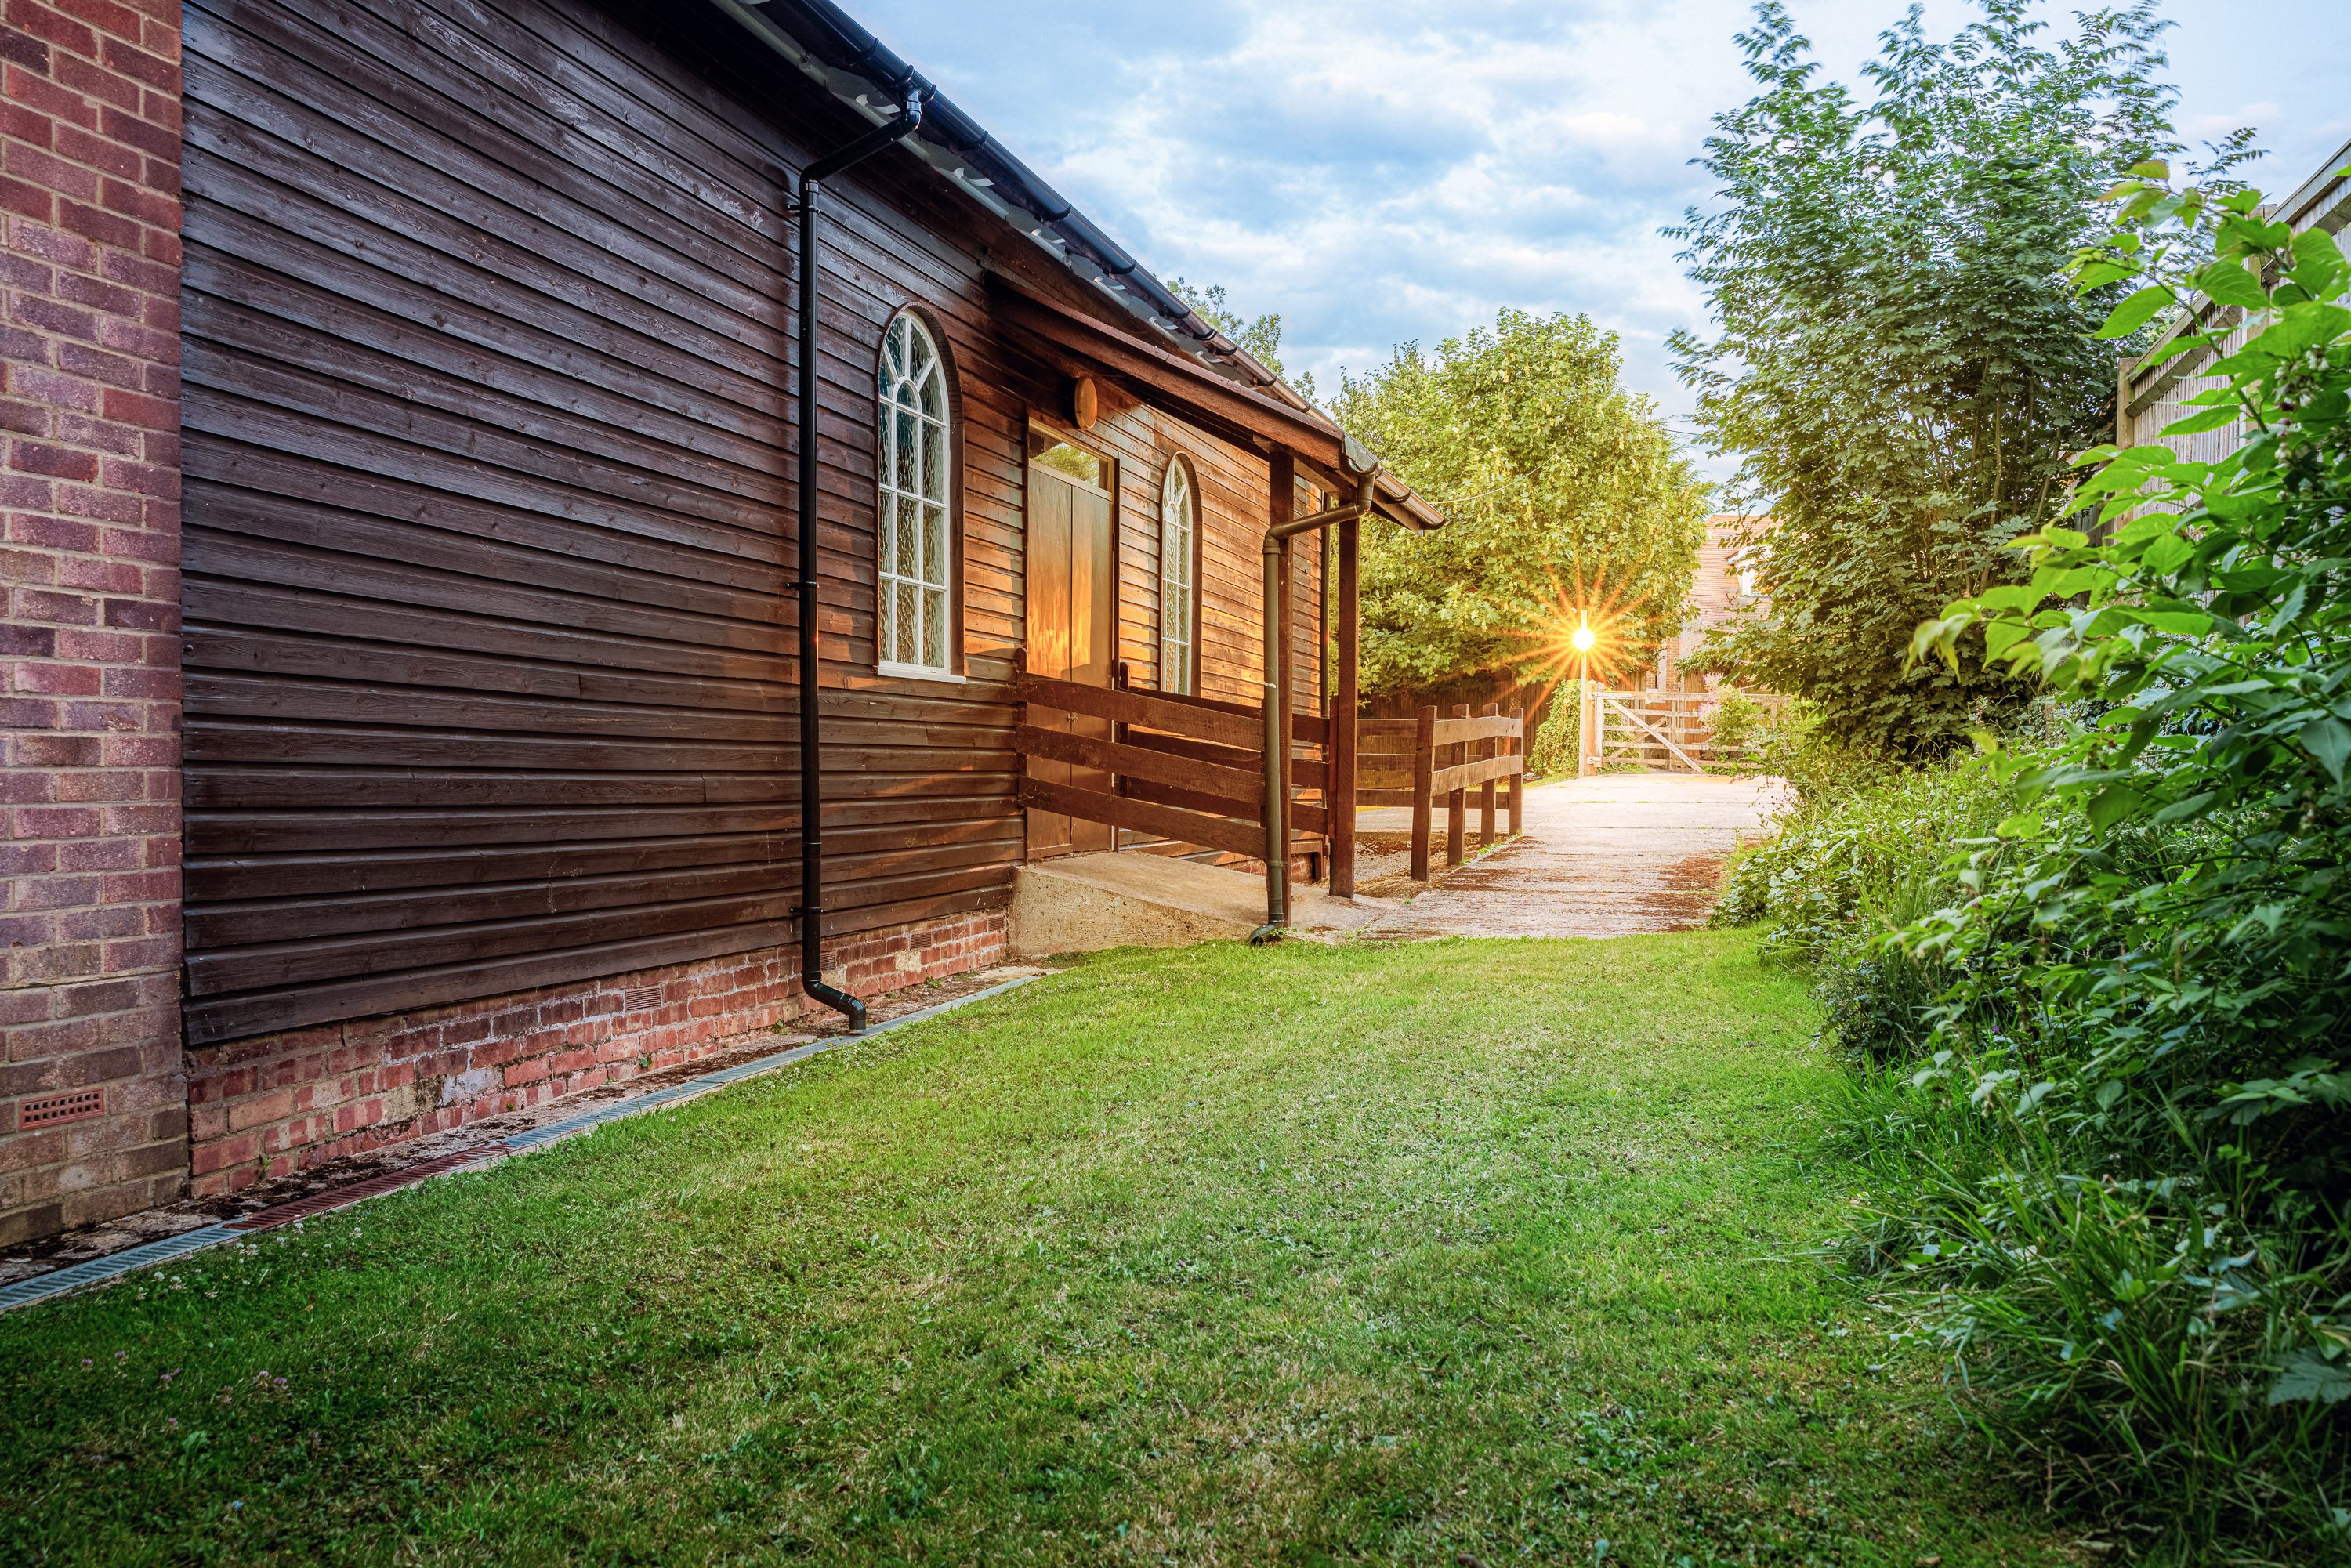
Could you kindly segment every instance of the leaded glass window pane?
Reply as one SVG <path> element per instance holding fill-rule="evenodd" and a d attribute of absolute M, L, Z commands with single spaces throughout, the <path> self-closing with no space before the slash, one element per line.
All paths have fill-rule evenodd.
<path fill-rule="evenodd" d="M 951 669 L 951 545 L 947 503 L 950 444 L 943 362 L 927 328 L 912 314 L 901 314 L 885 332 L 878 375 L 877 652 L 883 663 L 942 673 Z"/>
<path fill-rule="evenodd" d="M 1193 635 L 1195 584 L 1193 565 L 1196 523 L 1195 494 L 1188 463 L 1179 456 L 1169 464 L 1163 487 L 1162 507 L 1159 685 L 1163 691 L 1192 695 L 1195 683 Z"/>

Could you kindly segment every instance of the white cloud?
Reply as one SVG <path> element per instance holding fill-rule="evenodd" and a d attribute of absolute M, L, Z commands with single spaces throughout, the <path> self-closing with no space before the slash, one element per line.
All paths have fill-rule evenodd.
<path fill-rule="evenodd" d="M 1498 308 L 1583 310 L 1623 337 L 1628 382 L 1687 426 L 1688 399 L 1668 369 L 1663 341 L 1675 326 L 1704 327 L 1706 308 L 1658 231 L 1708 192 L 1693 167 L 1714 114 L 1750 96 L 1734 37 L 1750 18 L 1744 0 L 1299 0 L 1253 6 L 1206 0 L 1178 7 L 1033 0 L 1018 20 L 935 0 L 853 0 L 859 16 L 1161 275 L 1225 284 L 1238 308 L 1282 313 L 1287 361 L 1332 387 L 1340 366 L 1365 370 L 1404 340 L 1433 340 L 1491 320 Z M 2343 140 L 2351 111 L 2339 62 L 2351 56 L 2351 23 L 2320 0 L 2279 0 L 2248 30 L 2239 0 L 2175 0 L 2171 50 L 2185 94 L 2179 120 L 2192 141 L 2257 123 L 2278 153 L 2258 169 L 2264 184 L 2295 184 Z M 1904 8 L 1900 0 L 1792 1 L 1828 71 L 1847 81 Z M 1947 36 L 1970 15 L 1957 0 L 1933 0 L 1926 19 L 1930 36 Z M 2305 40 L 2281 57 L 2277 38 Z"/>

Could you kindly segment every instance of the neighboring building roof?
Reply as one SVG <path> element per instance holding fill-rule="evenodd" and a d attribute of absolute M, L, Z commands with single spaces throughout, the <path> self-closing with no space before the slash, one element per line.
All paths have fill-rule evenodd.
<path fill-rule="evenodd" d="M 2241 421 L 2219 430 L 2166 439 L 2156 434 L 2188 412 L 2186 399 L 2222 382 L 2196 373 L 2214 359 L 2214 350 L 2195 347 L 2165 361 L 2162 351 L 2184 333 L 2230 328 L 2223 351 L 2232 353 L 2243 340 L 2244 310 L 2199 298 L 2192 308 L 2177 312 L 2146 354 L 2122 361 L 2117 392 L 2116 444 L 2123 446 L 2163 442 L 2191 461 L 2217 461 L 2239 448 L 2247 437 Z M 2335 235 L 2340 246 L 2351 220 L 2351 179 L 2339 174 L 2351 162 L 2351 141 L 2346 141 L 2313 174 L 2282 201 L 2262 209 L 2268 220 L 2287 224 L 2296 234 L 2314 230 Z"/>
<path fill-rule="evenodd" d="M 1690 600 L 1698 611 L 1698 624 L 1710 624 L 1740 605 L 1751 594 L 1736 558 L 1741 553 L 1734 539 L 1740 531 L 1759 519 L 1738 514 L 1715 514 L 1707 519 L 1707 538 L 1701 547 Z"/>

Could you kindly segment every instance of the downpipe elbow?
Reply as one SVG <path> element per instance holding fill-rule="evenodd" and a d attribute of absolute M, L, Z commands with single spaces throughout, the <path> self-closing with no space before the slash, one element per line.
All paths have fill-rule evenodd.
<path fill-rule="evenodd" d="M 803 977 L 803 989 L 808 996 L 842 1015 L 849 1022 L 851 1034 L 863 1034 L 868 1027 L 867 1009 L 862 1000 L 825 982 L 817 975 Z"/>

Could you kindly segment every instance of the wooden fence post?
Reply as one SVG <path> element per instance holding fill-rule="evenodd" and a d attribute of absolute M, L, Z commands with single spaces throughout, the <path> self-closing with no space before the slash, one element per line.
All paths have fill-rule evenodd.
<path fill-rule="evenodd" d="M 1510 777 L 1508 803 L 1510 833 L 1513 839 L 1523 832 L 1524 758 L 1527 753 L 1527 746 L 1525 727 L 1527 711 L 1523 706 L 1511 711 L 1510 716 L 1520 727 L 1511 743 L 1511 753 L 1521 759 L 1520 771 Z"/>
<path fill-rule="evenodd" d="M 1433 706 L 1416 708 L 1413 761 L 1413 790 L 1410 876 L 1416 883 L 1431 881 L 1432 779 L 1434 765 L 1434 728 L 1437 713 Z"/>
<path fill-rule="evenodd" d="M 1466 789 L 1457 788 L 1447 792 L 1447 863 L 1450 866 L 1458 866 L 1465 858 L 1466 840 Z M 1456 742 L 1447 751 L 1447 767 L 1458 768 L 1466 764 L 1469 748 L 1468 742 Z M 1472 716 L 1468 705 L 1455 705 L 1450 716 L 1457 719 L 1465 719 Z"/>
<path fill-rule="evenodd" d="M 1354 895 L 1356 800 L 1358 770 L 1359 657 L 1359 520 L 1351 517 L 1337 527 L 1338 598 L 1335 644 L 1331 652 L 1339 664 L 1330 686 L 1333 695 L 1328 715 L 1330 741 L 1327 747 L 1330 786 L 1332 869 L 1330 889 L 1333 896 L 1351 898 Z"/>
<path fill-rule="evenodd" d="M 1494 841 L 1496 805 L 1496 786 L 1490 778 L 1480 784 L 1480 848 L 1490 848 Z M 1489 737 L 1476 745 L 1475 755 L 1480 759 L 1489 759 L 1504 754 L 1499 737 Z M 1499 705 L 1488 704 L 1481 711 L 1480 716 L 1494 717 L 1499 715 Z"/>

